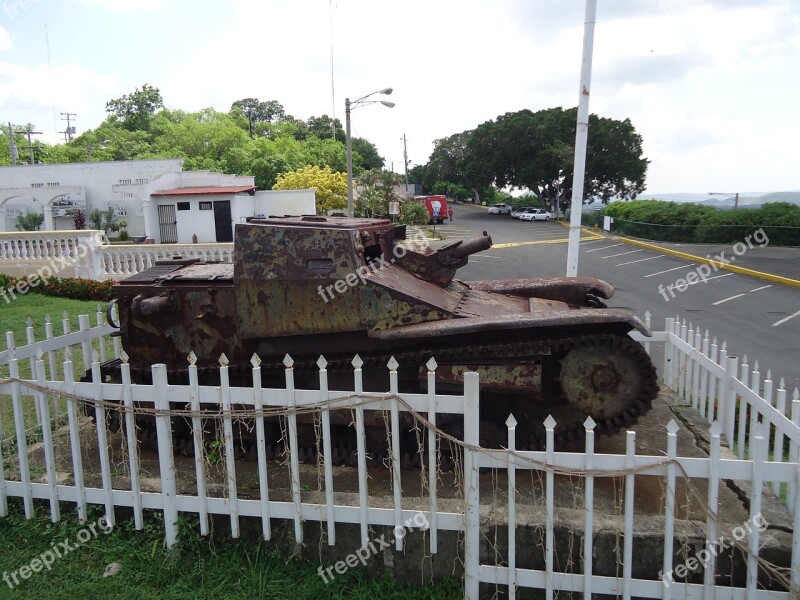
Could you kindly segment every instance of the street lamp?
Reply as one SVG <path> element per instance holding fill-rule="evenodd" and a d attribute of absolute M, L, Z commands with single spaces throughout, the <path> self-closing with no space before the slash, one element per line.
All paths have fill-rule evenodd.
<path fill-rule="evenodd" d="M 563 169 L 559 169 L 557 182 L 556 205 L 554 218 L 557 219 L 559 218 L 560 210 L 560 203 L 561 185 L 565 179 L 565 175 L 563 175 Z"/>
<path fill-rule="evenodd" d="M 380 94 L 389 95 L 394 91 L 390 86 L 383 89 L 373 92 L 351 102 L 349 98 L 346 98 L 345 103 L 346 129 L 346 153 L 347 175 L 347 216 L 351 218 L 354 216 L 352 176 L 352 147 L 350 117 L 351 109 L 374 103 L 379 103 L 390 108 L 395 107 L 394 103 L 383 100 L 368 100 L 366 99 L 375 94 Z"/>
<path fill-rule="evenodd" d="M 734 209 L 738 209 L 739 194 L 738 192 L 734 193 L 724 193 L 710 192 L 709 195 L 725 195 L 729 196 L 728 200 L 729 199 L 733 198 L 735 203 L 734 205 Z"/>

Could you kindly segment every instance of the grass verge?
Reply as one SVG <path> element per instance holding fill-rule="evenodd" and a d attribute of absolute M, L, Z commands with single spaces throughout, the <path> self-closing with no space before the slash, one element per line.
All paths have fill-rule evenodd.
<path fill-rule="evenodd" d="M 132 520 L 123 521 L 108 534 L 99 526 L 89 540 L 53 561 L 49 571 L 43 567 L 36 573 L 28 571 L 29 579 L 22 579 L 19 569 L 55 546 L 63 551 L 63 542 L 73 545 L 89 536 L 87 525 L 97 523 L 103 512 L 97 507 L 92 507 L 85 526 L 66 514 L 59 523 L 52 523 L 45 509 L 37 508 L 35 519 L 25 520 L 20 503 L 12 499 L 9 508 L 9 516 L 0 520 L 0 535 L 4 548 L 0 561 L 0 571 L 14 584 L 13 571 L 20 583 L 11 588 L 6 581 L 0 581 L 0 599 L 40 598 L 57 599 L 89 598 L 156 599 L 213 598 L 217 599 L 252 598 L 282 600 L 331 599 L 410 599 L 447 600 L 464 597 L 460 582 L 453 580 L 423 587 L 405 584 L 393 579 L 371 578 L 355 567 L 326 585 L 318 575 L 319 563 L 287 557 L 263 542 L 200 537 L 196 521 L 181 517 L 179 542 L 169 551 L 164 545 L 164 530 L 158 513 L 147 514 L 143 531 L 135 531 Z M 120 567 L 118 574 L 107 577 L 102 576 L 111 563 L 118 563 Z"/>

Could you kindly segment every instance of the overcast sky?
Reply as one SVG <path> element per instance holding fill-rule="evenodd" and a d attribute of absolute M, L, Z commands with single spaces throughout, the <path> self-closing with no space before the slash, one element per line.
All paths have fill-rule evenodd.
<path fill-rule="evenodd" d="M 352 113 L 353 135 L 373 141 L 389 166 L 402 174 L 404 133 L 411 165 L 426 163 L 436 139 L 464 131 L 507 112 L 577 105 L 585 3 L 579 0 L 317 0 L 0 0 L 0 122 L 34 123 L 48 143 L 63 139 L 60 112 L 77 113 L 77 133 L 96 127 L 105 117 L 105 103 L 147 83 L 160 89 L 167 107 L 194 110 L 210 106 L 226 112 L 233 101 L 247 97 L 278 101 L 297 119 L 333 113 L 344 122 L 344 103 L 387 86 L 394 87 L 392 110 L 378 104 L 360 107 Z M 647 177 L 648 192 L 747 192 L 800 190 L 800 0 L 598 0 L 590 110 L 600 116 L 630 120 L 644 139 L 645 154 L 651 161 Z"/>

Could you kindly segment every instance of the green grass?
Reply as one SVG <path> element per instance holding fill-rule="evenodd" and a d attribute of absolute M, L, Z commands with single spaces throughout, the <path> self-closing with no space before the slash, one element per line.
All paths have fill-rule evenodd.
<path fill-rule="evenodd" d="M 12 499 L 9 516 L 0 520 L 0 538 L 4 547 L 0 559 L 0 573 L 17 571 L 18 584 L 13 591 L 0 579 L 0 598 L 72 599 L 77 598 L 183 599 L 187 598 L 304 600 L 309 599 L 419 599 L 440 600 L 462 598 L 463 594 L 460 582 L 450 579 L 438 584 L 423 586 L 405 584 L 393 579 L 370 578 L 357 566 L 326 585 L 316 572 L 321 563 L 287 557 L 262 542 L 200 536 L 195 522 L 182 518 L 178 543 L 170 550 L 165 549 L 163 528 L 157 513 L 145 514 L 145 530 L 136 532 L 130 519 L 121 523 L 108 535 L 96 526 L 96 534 L 85 544 L 53 562 L 51 569 L 31 574 L 28 580 L 21 580 L 18 569 L 64 540 L 73 545 L 82 527 L 72 515 L 65 514 L 60 523 L 52 524 L 45 509 L 37 508 L 35 519 L 25 521 L 20 503 Z M 111 577 L 103 577 L 104 569 L 112 562 L 120 563 L 122 571 Z M 98 507 L 92 507 L 87 523 L 96 523 L 103 513 Z"/>
<path fill-rule="evenodd" d="M 6 350 L 6 332 L 13 331 L 15 346 L 20 347 L 28 344 L 26 331 L 28 318 L 32 321 L 36 341 L 46 340 L 45 329 L 45 316 L 50 315 L 53 326 L 53 336 L 57 337 L 63 334 L 63 313 L 68 313 L 71 333 L 79 330 L 78 315 L 89 314 L 90 325 L 94 326 L 97 322 L 96 314 L 98 303 L 94 301 L 81 301 L 51 297 L 33 293 L 19 296 L 8 304 L 0 298 L 0 349 Z M 3 432 L 6 439 L 14 440 L 13 413 L 9 395 L 0 395 L 0 421 L 3 425 Z M 76 379 L 80 378 L 85 370 L 79 345 L 72 348 L 73 371 Z M 26 429 L 32 428 L 35 423 L 34 401 L 29 397 L 23 400 Z M 30 360 L 26 359 L 19 362 L 20 376 L 24 379 L 31 378 Z M 55 357 L 57 377 L 63 376 L 63 352 L 57 350 Z M 0 380 L 10 375 L 8 366 L 0 365 Z M 112 346 L 110 342 L 106 342 L 107 359 L 112 356 Z M 45 357 L 48 377 L 50 377 L 49 360 Z M 3 454 L 8 453 L 8 447 L 2 447 Z M 98 342 L 94 341 L 96 349 Z"/>

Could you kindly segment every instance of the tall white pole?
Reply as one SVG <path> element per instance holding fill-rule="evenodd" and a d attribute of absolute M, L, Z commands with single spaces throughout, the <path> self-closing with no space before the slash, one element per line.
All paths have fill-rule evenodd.
<path fill-rule="evenodd" d="M 579 243 L 581 228 L 581 215 L 584 187 L 589 114 L 589 103 L 594 32 L 596 17 L 596 0 L 586 0 L 584 37 L 583 46 L 583 56 L 581 70 L 574 163 L 567 265 L 566 277 L 577 277 L 578 271 Z"/>

